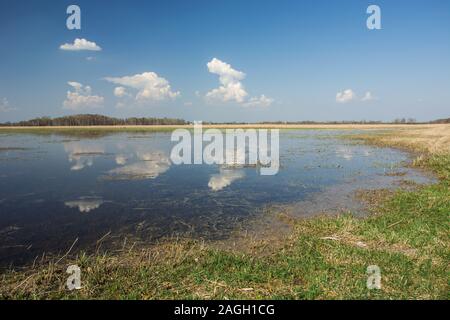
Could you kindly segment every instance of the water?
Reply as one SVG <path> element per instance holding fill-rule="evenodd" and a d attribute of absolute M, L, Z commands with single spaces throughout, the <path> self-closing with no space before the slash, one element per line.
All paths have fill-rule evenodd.
<path fill-rule="evenodd" d="M 226 239 L 237 225 L 242 225 L 250 217 L 256 217 L 269 207 L 294 204 L 296 213 L 302 215 L 311 215 L 318 211 L 351 210 L 358 214 L 360 208 L 351 195 L 359 188 L 395 187 L 400 180 L 411 180 L 421 183 L 430 182 L 426 176 L 400 165 L 409 158 L 405 153 L 397 150 L 352 144 L 336 137 L 340 131 L 306 130 L 287 130 L 280 132 L 280 172 L 274 176 L 261 176 L 256 167 L 224 169 L 216 165 L 173 165 L 169 158 L 171 148 L 170 133 L 129 132 L 66 135 L 58 134 L 0 134 L 0 266 L 26 264 L 45 252 L 59 254 L 66 251 L 78 237 L 75 250 L 94 248 L 98 240 L 105 235 L 109 246 L 119 246 L 125 237 L 147 243 L 165 236 L 186 235 L 197 238 Z"/>

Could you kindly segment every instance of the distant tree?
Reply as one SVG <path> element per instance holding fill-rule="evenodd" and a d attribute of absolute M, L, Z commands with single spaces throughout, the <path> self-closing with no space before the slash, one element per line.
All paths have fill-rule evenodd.
<path fill-rule="evenodd" d="M 182 119 L 162 118 L 133 118 L 121 119 L 95 114 L 80 114 L 78 115 L 74 115 L 55 118 L 46 117 L 42 117 L 20 122 L 3 124 L 1 125 L 18 126 L 92 126 L 115 125 L 182 125 L 190 123 Z"/>

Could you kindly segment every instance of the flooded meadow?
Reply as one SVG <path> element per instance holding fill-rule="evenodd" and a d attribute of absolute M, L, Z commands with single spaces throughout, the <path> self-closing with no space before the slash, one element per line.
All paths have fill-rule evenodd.
<path fill-rule="evenodd" d="M 341 138 L 343 132 L 338 130 L 280 130 L 279 172 L 272 176 L 260 175 L 258 166 L 176 165 L 171 161 L 170 154 L 173 145 L 170 132 L 115 132 L 39 133 L 0 133 L 0 266 L 5 267 L 31 263 L 44 255 L 62 255 L 76 242 L 73 250 L 95 250 L 101 240 L 103 247 L 118 248 L 126 241 L 150 243 L 166 237 L 186 237 L 209 240 L 224 240 L 232 236 L 233 231 L 272 208 L 289 207 L 295 216 L 308 217 L 317 214 L 351 211 L 354 215 L 365 215 L 364 208 L 355 197 L 355 192 L 362 189 L 398 188 L 407 181 L 421 184 L 431 182 L 430 178 L 406 165 L 410 159 L 407 153 L 395 149 L 374 147 L 355 143 Z"/>

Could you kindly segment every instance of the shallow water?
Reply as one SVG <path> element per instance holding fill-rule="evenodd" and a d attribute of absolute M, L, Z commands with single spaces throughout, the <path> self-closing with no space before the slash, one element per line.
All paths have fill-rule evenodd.
<path fill-rule="evenodd" d="M 0 134 L 0 266 L 19 265 L 30 261 L 44 253 L 64 253 L 78 237 L 74 250 L 94 248 L 98 239 L 106 234 L 109 245 L 119 245 L 125 237 L 144 242 L 150 242 L 165 236 L 186 235 L 197 238 L 226 239 L 237 225 L 244 223 L 247 218 L 256 216 L 268 207 L 295 204 L 297 215 L 311 215 L 315 213 L 351 210 L 356 214 L 362 214 L 360 205 L 352 198 L 353 190 L 396 187 L 401 180 L 412 180 L 418 183 L 426 183 L 431 181 L 428 177 L 401 164 L 408 160 L 408 154 L 397 150 L 353 144 L 337 138 L 341 131 L 307 130 L 288 130 L 280 132 L 280 172 L 274 176 L 261 176 L 256 168 L 222 168 L 216 165 L 173 165 L 168 156 L 174 143 L 170 141 L 170 133 L 123 133 L 72 135 Z"/>

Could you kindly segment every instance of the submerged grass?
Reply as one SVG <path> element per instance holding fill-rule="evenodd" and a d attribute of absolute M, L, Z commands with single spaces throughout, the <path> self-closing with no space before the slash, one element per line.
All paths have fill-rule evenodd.
<path fill-rule="evenodd" d="M 91 255 L 82 254 L 57 262 L 43 263 L 20 270 L 12 270 L 0 275 L 0 298 L 5 299 L 252 299 L 449 299 L 449 265 L 450 153 L 427 150 L 415 161 L 415 165 L 432 171 L 440 178 L 438 183 L 409 190 L 371 192 L 364 195 L 372 213 L 368 218 L 360 219 L 347 215 L 296 220 L 292 219 L 293 231 L 277 250 L 267 250 L 267 244 L 256 245 L 253 252 L 248 253 L 219 249 L 203 242 L 184 240 L 172 240 L 144 249 L 123 249 L 120 253 Z M 82 289 L 71 291 L 66 290 L 66 267 L 76 263 L 81 269 Z M 366 285 L 367 277 L 366 270 L 369 265 L 378 265 L 381 270 L 381 290 L 368 290 Z M 388 134 L 353 137 L 372 143 L 389 145 Z"/>

